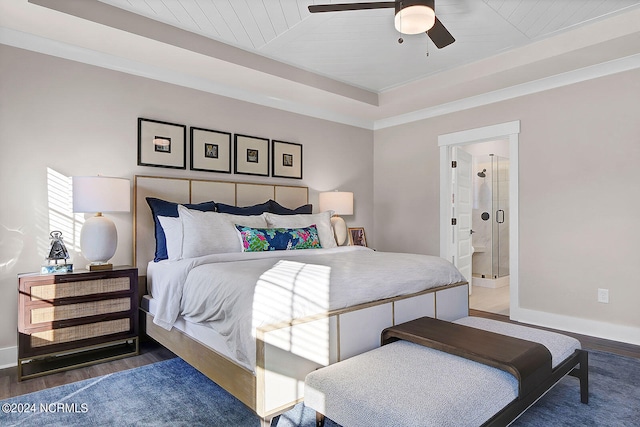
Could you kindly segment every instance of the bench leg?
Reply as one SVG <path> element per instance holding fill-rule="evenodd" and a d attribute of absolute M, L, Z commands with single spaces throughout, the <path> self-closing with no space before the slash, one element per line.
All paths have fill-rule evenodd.
<path fill-rule="evenodd" d="M 322 414 L 316 411 L 316 427 L 324 427 L 325 420 L 325 416 Z"/>
<path fill-rule="evenodd" d="M 582 351 L 580 355 L 580 374 L 579 378 L 580 380 L 580 384 L 581 402 L 588 405 L 589 397 L 589 383 L 588 360 L 588 352 Z"/>
<path fill-rule="evenodd" d="M 580 398 L 582 403 L 588 404 L 589 398 L 589 383 L 588 360 L 588 352 L 584 350 L 578 350 L 578 363 L 580 366 L 579 368 L 575 368 L 568 374 L 579 379 L 580 383 Z"/>

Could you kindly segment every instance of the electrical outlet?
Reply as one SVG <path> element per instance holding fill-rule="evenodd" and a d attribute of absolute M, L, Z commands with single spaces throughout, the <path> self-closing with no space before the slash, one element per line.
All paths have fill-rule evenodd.
<path fill-rule="evenodd" d="M 597 301 L 600 303 L 609 303 L 609 291 L 608 289 L 604 289 L 598 288 Z"/>

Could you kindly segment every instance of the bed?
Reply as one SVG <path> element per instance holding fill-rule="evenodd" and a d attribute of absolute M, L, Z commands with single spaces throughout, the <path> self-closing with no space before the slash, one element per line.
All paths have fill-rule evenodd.
<path fill-rule="evenodd" d="M 383 253 L 362 247 L 337 247 L 328 243 L 326 224 L 330 224 L 330 213 L 309 213 L 308 187 L 284 185 L 143 176 L 134 178 L 134 255 L 145 295 L 141 302 L 144 332 L 199 370 L 249 407 L 267 424 L 270 418 L 289 409 L 303 398 L 305 375 L 314 370 L 370 350 L 379 346 L 380 331 L 387 327 L 424 316 L 454 320 L 468 315 L 468 284 L 456 269 L 440 258 L 420 255 Z M 224 207 L 231 213 L 221 215 L 184 206 L 178 206 L 182 235 L 181 257 L 171 256 L 157 262 L 156 224 L 148 206 L 147 197 L 192 206 L 215 201 L 217 208 Z M 264 220 L 267 232 L 277 226 L 287 232 L 305 233 L 304 246 L 322 242 L 321 248 L 281 251 L 250 251 L 265 231 Z M 222 217 L 235 225 L 234 236 L 241 250 L 213 250 L 204 246 L 216 239 L 201 237 L 209 233 L 223 233 Z M 247 214 L 239 220 L 233 207 L 250 207 L 265 211 L 260 215 Z M 175 239 L 169 231 L 165 237 L 167 249 Z M 404 271 L 406 278 L 400 279 L 399 271 Z M 162 225 L 171 230 L 166 218 Z M 197 239 L 199 244 L 187 243 Z"/>

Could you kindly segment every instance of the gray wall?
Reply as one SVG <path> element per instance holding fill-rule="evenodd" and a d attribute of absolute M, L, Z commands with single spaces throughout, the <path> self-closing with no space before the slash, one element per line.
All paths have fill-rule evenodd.
<path fill-rule="evenodd" d="M 0 45 L 0 182 L 2 206 L 0 220 L 0 366 L 15 362 L 17 315 L 17 273 L 39 271 L 49 245 L 48 235 L 52 228 L 53 209 L 48 186 L 52 172 L 65 176 L 97 174 L 131 178 L 135 175 L 187 176 L 213 179 L 305 185 L 310 188 L 310 201 L 317 207 L 318 192 L 337 189 L 354 192 L 354 216 L 344 217 L 349 226 L 363 226 L 368 231 L 373 231 L 373 132 L 243 102 L 151 80 Z M 276 139 L 304 144 L 304 180 L 256 177 L 144 167 L 137 166 L 137 117 L 143 117 L 193 126 Z M 119 233 L 118 252 L 113 260 L 114 264 L 132 264 L 132 222 L 130 214 L 112 214 Z M 77 268 L 83 265 L 72 236 L 66 235 L 65 242 L 73 252 Z"/>
<path fill-rule="evenodd" d="M 438 135 L 512 121 L 520 119 L 519 157 L 520 307 L 540 323 L 596 335 L 621 338 L 640 345 L 640 281 L 637 270 L 640 253 L 639 191 L 640 127 L 638 104 L 640 97 L 640 70 L 633 70 L 468 110 L 376 131 L 374 153 L 374 212 L 376 243 L 378 249 L 439 255 L 439 160 Z M 596 303 L 597 288 L 609 288 L 610 304 Z"/>

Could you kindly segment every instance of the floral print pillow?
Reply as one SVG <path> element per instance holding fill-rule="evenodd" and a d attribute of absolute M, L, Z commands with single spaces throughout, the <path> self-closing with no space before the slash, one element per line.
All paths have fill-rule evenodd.
<path fill-rule="evenodd" d="M 239 225 L 235 225 L 241 237 L 244 252 L 252 252 L 282 250 L 311 249 L 318 249 L 322 248 L 318 235 L 317 226 L 315 224 L 302 228 L 256 228 Z"/>

